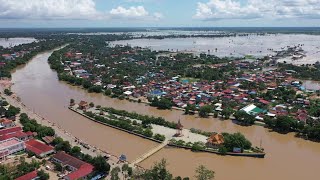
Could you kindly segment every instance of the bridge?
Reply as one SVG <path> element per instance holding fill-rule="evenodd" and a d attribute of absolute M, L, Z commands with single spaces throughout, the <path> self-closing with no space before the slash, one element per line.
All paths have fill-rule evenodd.
<path fill-rule="evenodd" d="M 133 166 L 141 162 L 149 157 L 159 151 L 166 146 L 169 142 L 169 140 L 166 140 L 159 145 L 150 150 L 137 158 L 136 160 L 132 161 L 131 165 Z"/>

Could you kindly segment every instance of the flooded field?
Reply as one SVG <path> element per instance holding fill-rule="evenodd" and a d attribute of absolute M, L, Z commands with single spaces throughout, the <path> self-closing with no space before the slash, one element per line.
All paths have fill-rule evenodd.
<path fill-rule="evenodd" d="M 39 114 L 53 122 L 57 123 L 69 132 L 89 143 L 117 155 L 126 154 L 130 162 L 156 145 L 156 144 L 150 141 L 92 122 L 85 118 L 74 113 L 67 109 L 70 98 L 74 98 L 76 101 L 85 100 L 89 102 L 93 102 L 97 105 L 107 106 L 130 111 L 135 111 L 139 113 L 163 117 L 168 120 L 177 122 L 180 118 L 183 125 L 187 128 L 193 127 L 207 131 L 228 132 L 240 132 L 250 139 L 254 145 L 264 147 L 267 154 L 264 159 L 240 157 L 220 156 L 208 153 L 195 153 L 180 149 L 167 148 L 155 154 L 141 163 L 143 167 L 148 167 L 152 166 L 154 162 L 164 158 L 168 161 L 170 170 L 176 175 L 193 177 L 195 168 L 201 163 L 216 172 L 216 180 L 231 180 L 235 179 L 240 180 L 259 179 L 263 180 L 278 179 L 288 179 L 292 180 L 309 179 L 318 179 L 318 165 L 320 161 L 320 143 L 312 142 L 297 138 L 293 134 L 281 135 L 259 126 L 246 127 L 238 126 L 227 120 L 225 121 L 211 118 L 207 119 L 200 118 L 196 116 L 186 116 L 180 111 L 169 110 L 163 111 L 141 104 L 129 102 L 124 100 L 112 99 L 100 94 L 91 94 L 80 88 L 72 86 L 58 81 L 56 72 L 52 71 L 49 67 L 47 60 L 52 52 L 46 52 L 35 57 L 31 62 L 15 71 L 12 76 L 12 80 L 14 83 L 12 90 L 18 94 L 26 106 L 32 108 Z"/>
<path fill-rule="evenodd" d="M 146 47 L 156 50 L 183 51 L 192 51 L 196 53 L 202 53 L 200 52 L 208 53 L 208 49 L 210 52 L 210 54 L 222 57 L 227 56 L 236 56 L 236 57 L 248 55 L 252 55 L 260 57 L 270 55 L 275 55 L 274 51 L 278 51 L 288 46 L 294 46 L 299 44 L 303 44 L 302 48 L 306 51 L 306 56 L 302 59 L 297 61 L 293 61 L 293 63 L 312 63 L 319 61 L 320 53 L 320 36 L 313 35 L 295 34 L 271 34 L 262 36 L 255 35 L 231 37 L 211 38 L 186 38 L 164 39 L 161 40 L 157 39 L 137 39 L 122 41 L 117 41 L 112 43 L 112 45 L 120 44 L 121 45 L 129 45 L 133 46 Z M 287 62 L 291 62 L 290 59 L 283 59 L 282 61 L 286 60 Z"/>
<path fill-rule="evenodd" d="M 34 38 L 26 38 L 20 37 L 22 38 L 11 38 L 7 39 L 3 38 L 0 38 L 0 46 L 4 47 L 4 48 L 16 46 L 22 44 L 26 44 L 31 43 L 37 40 Z"/>

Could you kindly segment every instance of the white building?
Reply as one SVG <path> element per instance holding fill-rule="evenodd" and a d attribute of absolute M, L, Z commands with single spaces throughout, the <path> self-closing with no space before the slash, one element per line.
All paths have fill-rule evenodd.
<path fill-rule="evenodd" d="M 5 140 L 1 141 L 0 142 L 0 159 L 3 160 L 8 156 L 18 152 L 20 151 L 24 151 L 25 150 L 25 146 L 24 142 L 16 138 L 12 138 L 8 139 Z"/>

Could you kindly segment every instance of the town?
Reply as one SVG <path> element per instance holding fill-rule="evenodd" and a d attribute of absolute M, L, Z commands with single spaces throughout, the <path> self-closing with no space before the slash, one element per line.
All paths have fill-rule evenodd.
<path fill-rule="evenodd" d="M 205 121 L 230 121 L 236 126 L 260 126 L 281 134 L 295 133 L 295 138 L 312 141 L 316 143 L 320 141 L 320 98 L 319 88 L 310 86 L 306 81 L 318 81 L 320 63 L 297 65 L 279 61 L 279 59 L 299 60 L 306 56 L 303 45 L 288 46 L 274 52 L 274 55 L 258 57 L 252 55 L 220 57 L 213 55 L 218 49 L 203 53 L 167 51 L 157 51 L 147 48 L 118 45 L 112 45 L 111 41 L 133 38 L 125 35 L 88 36 L 59 34 L 51 38 L 44 38 L 31 43 L 0 49 L 1 79 L 0 83 L 2 90 L 0 131 L 1 159 L 0 177 L 7 179 L 133 179 L 148 179 L 159 175 L 154 169 L 160 169 L 173 179 L 183 179 L 179 176 L 175 177 L 167 170 L 166 159 L 156 163 L 148 170 L 140 164 L 164 149 L 184 149 L 194 153 L 204 153 L 221 156 L 240 156 L 248 158 L 268 158 L 269 153 L 261 143 L 251 143 L 249 135 L 244 136 L 241 132 L 225 132 L 221 129 L 205 131 L 201 129 L 185 127 L 186 120 L 173 119 L 148 115 L 129 110 L 123 110 L 68 96 L 70 103 L 61 105 L 70 112 L 102 126 L 106 126 L 149 141 L 156 142 L 155 146 L 129 160 L 125 153 L 115 155 L 107 150 L 94 146 L 80 138 L 74 136 L 57 123 L 38 115 L 33 109 L 29 109 L 12 89 L 11 74 L 18 67 L 25 65 L 38 54 L 48 50 L 52 50 L 48 59 L 48 63 L 51 69 L 57 72 L 58 79 L 72 86 L 78 86 L 94 95 L 101 93 L 105 97 L 151 106 L 164 111 L 176 111 L 180 117 L 189 116 L 198 117 Z M 213 178 L 214 172 L 201 165 L 195 171 L 196 177 L 203 172 Z"/>
<path fill-rule="evenodd" d="M 310 89 L 303 84 L 302 78 L 310 70 L 308 77 L 315 80 L 320 67 L 318 63 L 301 67 L 284 64 L 274 62 L 279 58 L 279 52 L 274 56 L 259 58 L 248 56 L 241 58 L 228 57 L 222 58 L 206 54 L 195 55 L 182 53 L 162 52 L 157 52 L 137 47 L 132 48 L 128 46 L 103 47 L 97 46 L 88 53 L 80 50 L 84 48 L 77 44 L 75 47 L 69 46 L 54 53 L 49 59 L 52 68 L 58 71 L 59 79 L 67 81 L 71 84 L 79 85 L 91 92 L 102 93 L 110 97 L 150 104 L 160 109 L 176 109 L 181 110 L 188 114 L 198 113 L 200 117 L 214 116 L 224 119 L 235 119 L 238 124 L 246 126 L 257 124 L 265 126 L 281 133 L 296 132 L 303 138 L 318 141 L 319 107 L 319 100 L 320 90 Z M 293 51 L 290 47 L 282 51 Z"/>

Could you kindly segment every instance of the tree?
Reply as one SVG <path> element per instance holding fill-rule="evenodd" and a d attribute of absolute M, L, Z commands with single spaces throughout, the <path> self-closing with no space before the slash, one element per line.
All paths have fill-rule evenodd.
<path fill-rule="evenodd" d="M 105 93 L 103 93 L 107 96 L 110 96 L 112 92 L 111 89 L 109 89 L 105 90 Z"/>
<path fill-rule="evenodd" d="M 231 108 L 227 107 L 228 108 L 224 108 L 221 112 L 222 117 L 224 117 L 224 119 L 229 119 L 230 115 L 234 112 L 233 111 Z"/>
<path fill-rule="evenodd" d="M 196 106 L 195 105 L 187 104 L 187 106 L 185 108 L 185 114 L 193 114 L 196 110 Z"/>
<path fill-rule="evenodd" d="M 53 145 L 56 145 L 63 142 L 63 139 L 60 137 L 56 137 L 52 142 Z"/>
<path fill-rule="evenodd" d="M 292 118 L 288 116 L 278 116 L 276 120 L 276 124 L 275 125 L 278 130 L 284 132 L 289 132 L 292 128 L 294 125 L 296 120 L 295 120 Z"/>
<path fill-rule="evenodd" d="M 71 151 L 71 146 L 69 142 L 70 141 L 63 141 L 61 142 L 55 146 L 56 151 L 63 151 L 67 152 L 67 153 Z"/>
<path fill-rule="evenodd" d="M 81 153 L 81 148 L 79 146 L 76 146 L 72 147 L 72 148 L 70 152 L 73 156 L 78 157 L 79 157 Z"/>
<path fill-rule="evenodd" d="M 104 173 L 108 173 L 110 169 L 110 165 L 106 162 L 105 158 L 104 158 L 101 156 L 96 156 L 98 157 L 94 157 L 92 161 L 93 161 L 93 166 L 94 166 L 96 171 Z"/>
<path fill-rule="evenodd" d="M 37 176 L 39 177 L 39 180 L 48 180 L 49 178 L 49 174 L 44 172 L 44 170 L 41 170 L 37 172 Z"/>
<path fill-rule="evenodd" d="M 223 155 L 225 155 L 228 151 L 228 150 L 225 146 L 221 146 L 220 148 L 219 146 L 218 152 L 222 154 Z"/>
<path fill-rule="evenodd" d="M 7 89 L 4 90 L 4 94 L 5 94 L 9 96 L 11 96 L 13 94 L 11 90 Z"/>
<path fill-rule="evenodd" d="M 145 180 L 170 180 L 172 179 L 172 175 L 166 168 L 167 164 L 166 160 L 163 159 L 159 162 L 155 163 L 155 165 L 150 169 L 146 170 L 143 174 L 140 175 L 138 175 L 142 177 L 139 177 Z M 137 179 L 139 179 L 138 177 Z"/>
<path fill-rule="evenodd" d="M 246 112 L 241 110 L 236 112 L 235 112 L 234 116 L 236 119 L 237 120 L 243 124 L 244 125 L 250 125 L 254 124 L 255 120 L 255 117 L 246 113 Z"/>
<path fill-rule="evenodd" d="M 20 113 L 20 108 L 16 108 L 16 107 L 10 105 L 8 109 L 5 114 L 6 117 L 10 117 L 15 116 Z"/>
<path fill-rule="evenodd" d="M 208 117 L 211 112 L 212 112 L 213 108 L 209 105 L 204 105 L 206 106 L 202 106 L 199 110 L 199 116 L 202 117 Z"/>
<path fill-rule="evenodd" d="M 224 138 L 224 142 L 223 144 L 225 148 L 226 146 L 227 151 L 232 152 L 233 150 L 233 148 L 241 148 L 242 150 L 245 149 L 250 149 L 252 145 L 250 141 L 245 138 L 245 136 L 238 132 L 233 134 L 223 133 Z"/>
<path fill-rule="evenodd" d="M 94 103 L 92 102 L 90 102 L 89 105 L 91 108 L 94 107 Z"/>
<path fill-rule="evenodd" d="M 172 101 L 169 99 L 165 98 L 161 98 L 161 100 L 158 100 L 158 98 L 154 98 L 151 103 L 150 105 L 156 107 L 158 107 L 160 109 L 171 109 L 173 105 Z"/>
<path fill-rule="evenodd" d="M 120 168 L 118 167 L 116 167 L 112 169 L 111 172 L 111 180 L 120 180 L 119 175 L 118 175 L 120 171 Z"/>
<path fill-rule="evenodd" d="M 193 144 L 191 148 L 192 151 L 200 151 L 204 149 L 205 147 L 205 145 L 201 142 L 197 142 L 193 143 Z"/>
<path fill-rule="evenodd" d="M 210 170 L 209 170 L 205 167 L 202 165 L 201 165 L 196 169 L 196 173 L 195 178 L 198 180 L 212 180 L 214 177 L 214 173 L 215 175 L 214 171 Z"/>
<path fill-rule="evenodd" d="M 122 172 L 123 172 L 128 176 L 132 176 L 133 171 L 132 168 L 133 167 L 131 167 L 127 164 L 123 164 L 122 169 L 121 167 Z"/>

